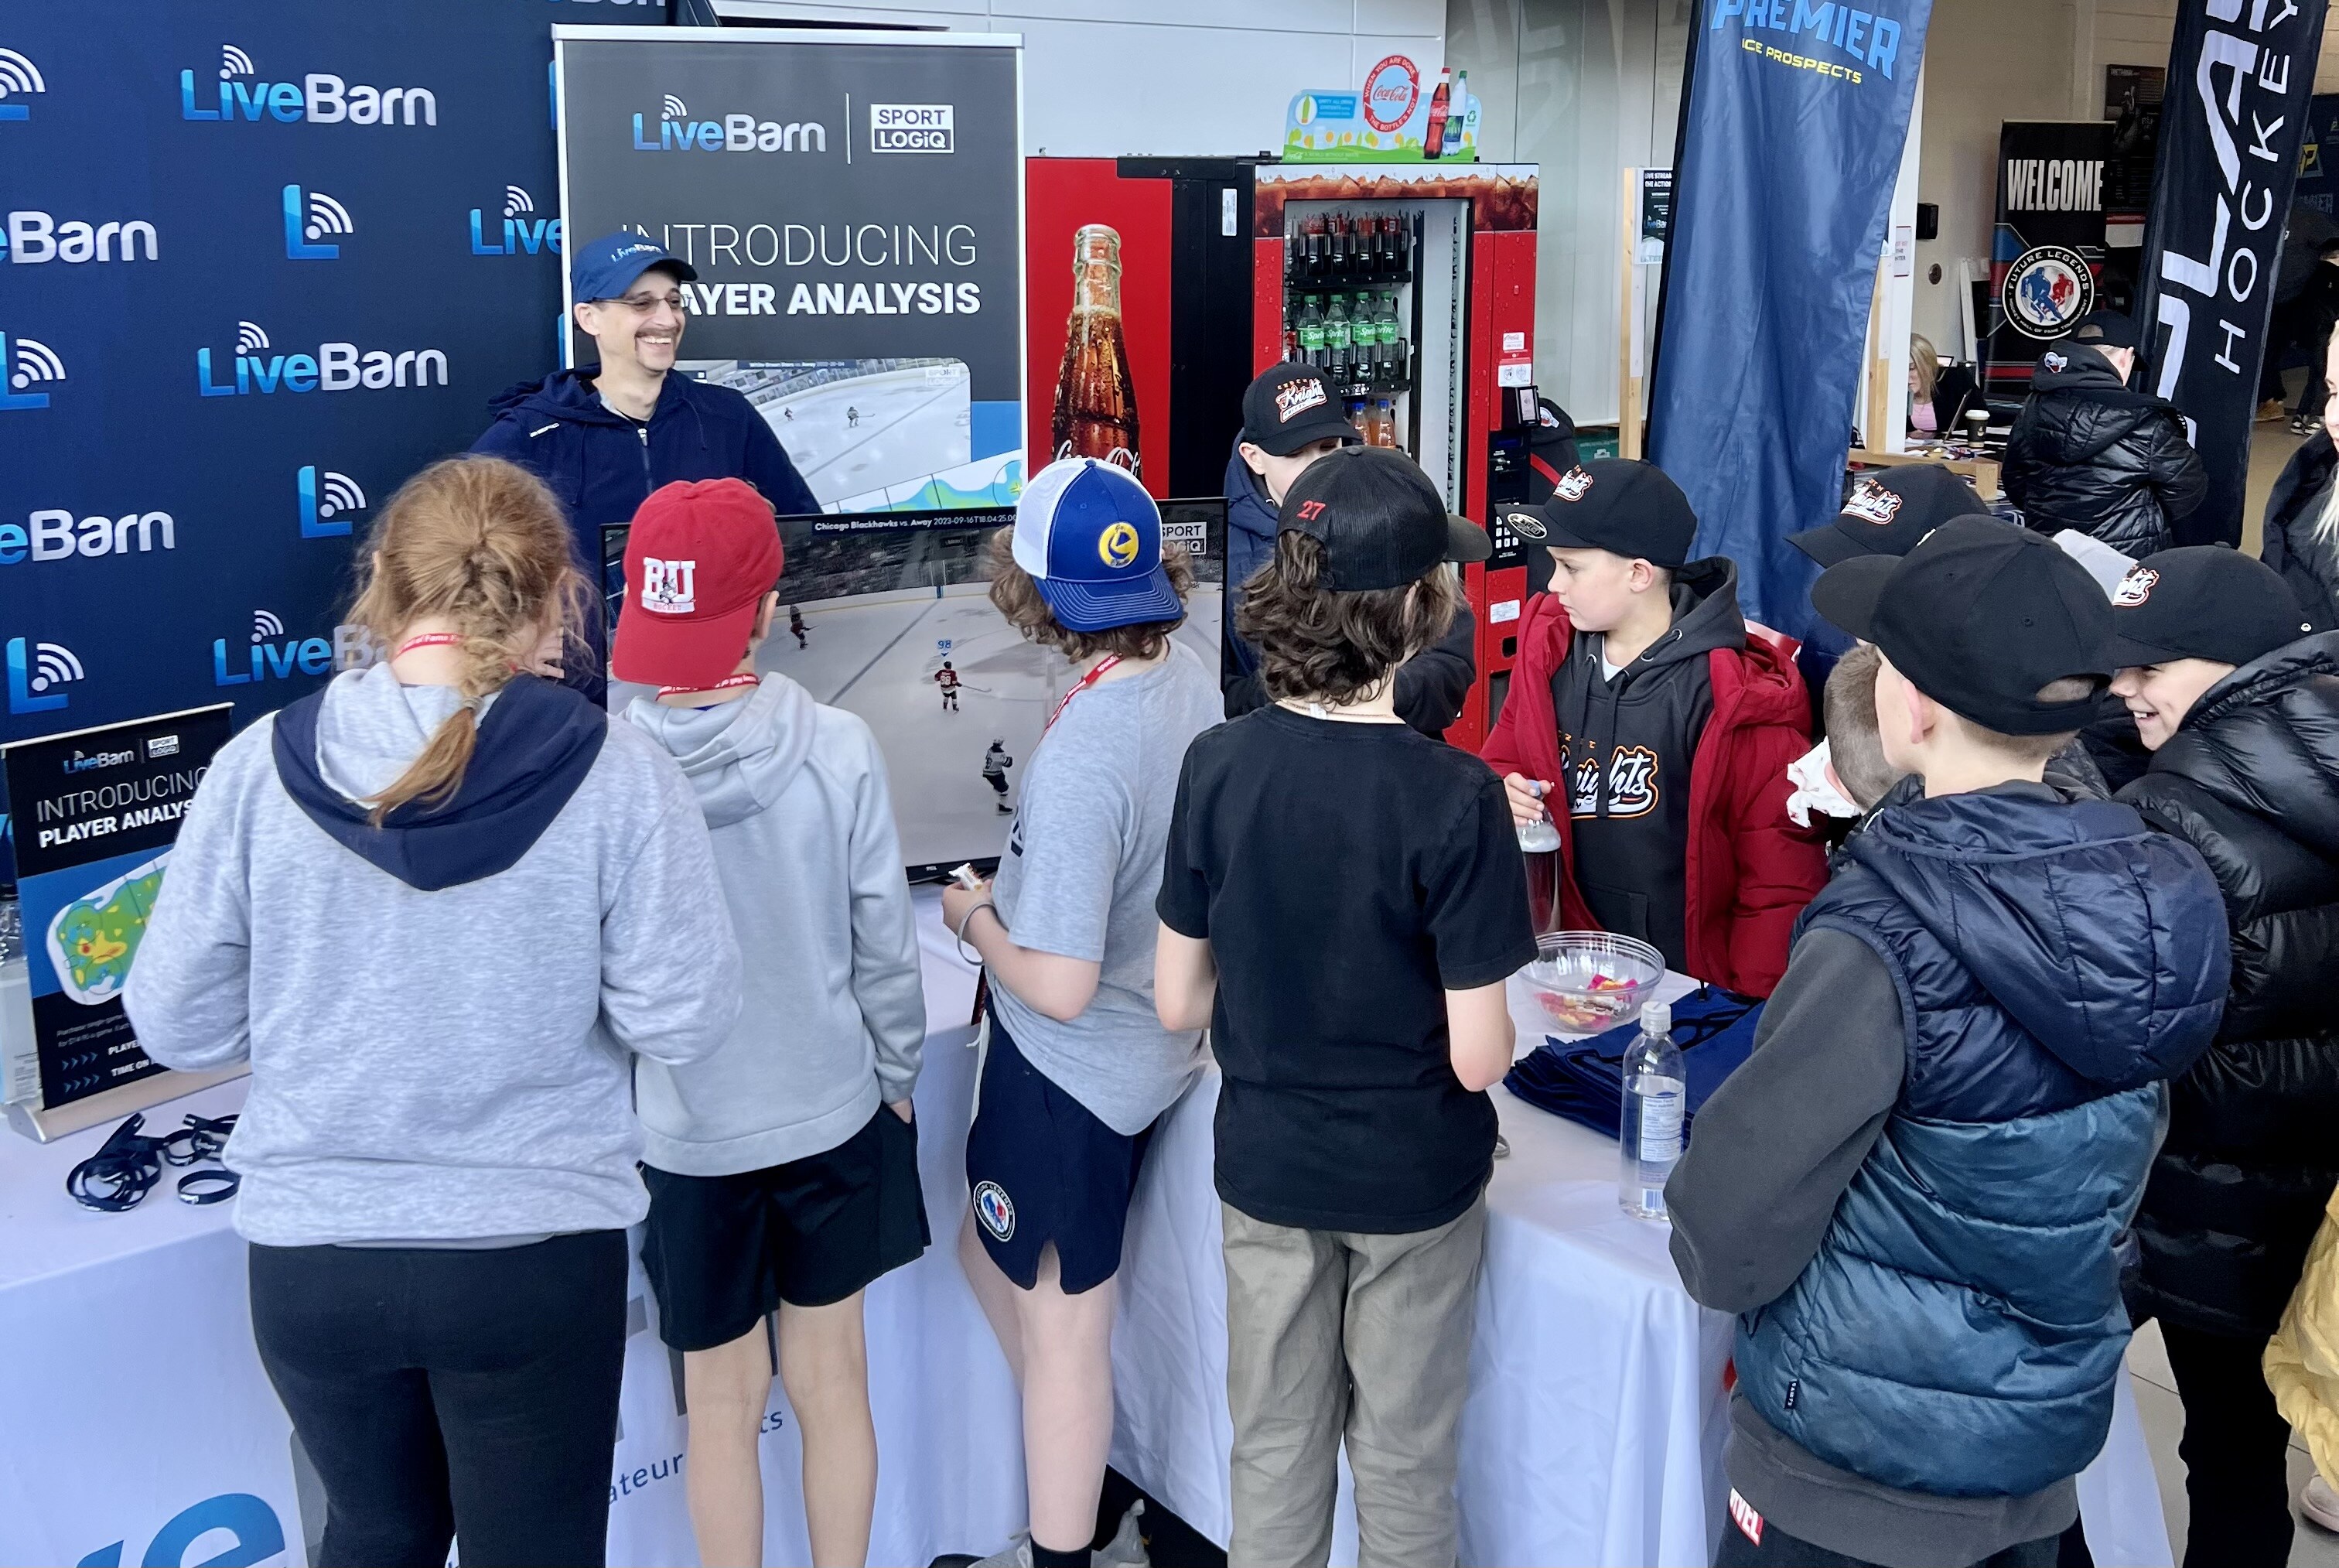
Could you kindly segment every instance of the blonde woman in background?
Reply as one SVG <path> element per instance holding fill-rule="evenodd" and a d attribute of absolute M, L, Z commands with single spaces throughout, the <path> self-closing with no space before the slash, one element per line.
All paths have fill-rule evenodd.
<path fill-rule="evenodd" d="M 2339 1531 L 2339 1491 L 2331 1479 L 2339 1474 L 2339 1192 L 2335 1192 L 2311 1247 L 2304 1273 L 2262 1363 L 2281 1415 L 2306 1439 L 2318 1473 L 2308 1480 L 2298 1500 L 2303 1514 L 2326 1530 Z"/>
<path fill-rule="evenodd" d="M 1974 398 L 1972 372 L 1959 366 L 1944 366 L 1933 344 L 1921 334 L 1911 334 L 1909 370 L 1909 425 L 1913 433 L 1947 438 L 1956 435 L 1959 419 Z"/>
<path fill-rule="evenodd" d="M 740 1005 L 740 961 L 701 813 L 678 765 L 645 735 L 548 678 L 584 602 L 563 513 L 542 482 L 498 458 L 436 463 L 408 482 L 380 515 L 352 618 L 378 638 L 388 657 L 252 724 L 219 753 L 188 811 L 124 1000 L 143 1046 L 163 1064 L 194 1070 L 249 1060 L 252 1088 L 225 1157 L 242 1179 L 235 1227 L 250 1242 L 250 1297 L 258 1352 L 327 1494 L 319 1568 L 439 1568 L 455 1541 L 465 1566 L 602 1563 L 626 1333 L 627 1229 L 647 1211 L 629 1086 L 634 1055 L 686 1063 L 720 1047 Z"/>

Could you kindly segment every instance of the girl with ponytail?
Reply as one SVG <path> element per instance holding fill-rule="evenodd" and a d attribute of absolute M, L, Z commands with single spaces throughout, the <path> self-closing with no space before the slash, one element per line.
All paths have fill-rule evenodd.
<path fill-rule="evenodd" d="M 626 1321 L 626 1229 L 646 1212 L 629 1088 L 633 1055 L 686 1064 L 723 1043 L 739 1004 L 739 958 L 699 810 L 679 767 L 644 736 L 551 680 L 586 599 L 558 504 L 538 479 L 502 459 L 466 457 L 432 465 L 409 481 L 379 517 L 351 614 L 384 657 L 249 725 L 219 754 L 189 809 L 125 1000 L 143 1046 L 166 1066 L 202 1070 L 249 1060 L 252 1088 L 225 1158 L 243 1178 L 236 1225 L 251 1243 L 251 1297 L 258 1351 L 328 1494 L 320 1564 L 442 1564 L 456 1540 L 464 1563 L 602 1563 Z"/>

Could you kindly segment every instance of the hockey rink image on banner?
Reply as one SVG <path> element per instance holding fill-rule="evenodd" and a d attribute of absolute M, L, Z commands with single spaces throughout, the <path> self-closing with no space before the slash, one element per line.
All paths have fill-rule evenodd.
<path fill-rule="evenodd" d="M 775 361 L 702 360 L 676 365 L 695 379 L 731 388 L 745 396 L 771 428 L 825 511 L 1012 506 L 1023 480 L 1020 403 L 974 403 L 969 368 L 957 359 L 880 359 Z"/>
<path fill-rule="evenodd" d="M 1027 759 L 1071 680 L 1062 655 L 1020 637 L 990 602 L 983 546 L 991 531 L 1013 523 L 1012 505 L 983 509 L 860 510 L 779 519 L 785 552 L 778 615 L 757 658 L 757 669 L 787 675 L 818 701 L 853 712 L 870 725 L 885 755 L 904 863 L 917 872 L 1000 854 Z M 1192 561 L 1197 583 L 1177 636 L 1216 672 L 1222 657 L 1226 502 L 1211 498 L 1160 502 L 1166 540 L 1184 545 Z M 621 613 L 627 526 L 602 530 L 603 584 L 607 614 Z M 648 688 L 611 679 L 608 698 L 613 712 Z"/>

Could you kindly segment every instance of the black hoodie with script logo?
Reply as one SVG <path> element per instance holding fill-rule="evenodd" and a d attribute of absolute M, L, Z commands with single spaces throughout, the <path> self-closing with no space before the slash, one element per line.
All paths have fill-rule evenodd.
<path fill-rule="evenodd" d="M 1559 721 L 1573 840 L 1574 880 L 1603 929 L 1646 941 L 1662 952 L 1670 969 L 1686 973 L 1685 884 L 1692 764 L 1713 707 L 1709 655 L 1718 648 L 1744 649 L 1748 635 L 1735 593 L 1734 572 L 1725 559 L 1712 558 L 1678 568 L 1672 586 L 1673 626 L 1611 679 L 1604 669 L 1604 636 L 1580 634 L 1552 677 L 1553 705 Z"/>

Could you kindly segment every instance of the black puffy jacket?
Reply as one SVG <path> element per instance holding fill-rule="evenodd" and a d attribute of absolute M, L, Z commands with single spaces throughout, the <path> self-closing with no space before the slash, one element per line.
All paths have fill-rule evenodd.
<path fill-rule="evenodd" d="M 2339 629 L 2339 533 L 2325 534 L 2319 526 L 2329 498 L 2334 467 L 2339 467 L 2339 459 L 2327 430 L 2319 429 L 2298 447 L 2271 490 L 2264 515 L 2262 560 L 2287 580 L 2307 618 L 2318 632 Z"/>
<path fill-rule="evenodd" d="M 2172 1088 L 2171 1121 L 2135 1225 L 2143 1261 L 2131 1307 L 2201 1331 L 2262 1339 L 2276 1327 L 2339 1172 L 2339 1014 L 2333 999 L 2339 971 L 2339 632 L 2310 635 L 2244 666 L 2204 694 L 2140 779 L 2118 794 L 2156 828 L 2185 837 L 2205 857 L 2225 896 L 2232 933 L 2232 989 L 2216 1044 Z"/>
<path fill-rule="evenodd" d="M 2043 354 L 2032 379 L 2032 391 L 2011 429 L 2002 471 L 2002 486 L 2032 528 L 2049 534 L 2067 528 L 2081 531 L 2129 556 L 2141 557 L 2182 541 L 2171 537 L 2176 521 L 2196 509 L 2207 488 L 2200 459 L 2186 439 L 2180 415 L 2165 400 L 2127 389 L 2113 364 L 2093 348 L 2066 342 Z"/>

